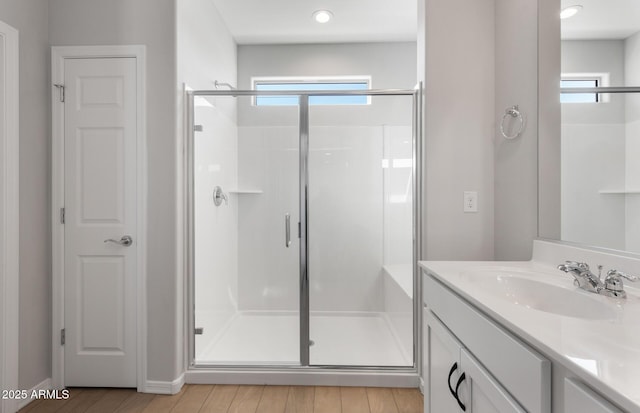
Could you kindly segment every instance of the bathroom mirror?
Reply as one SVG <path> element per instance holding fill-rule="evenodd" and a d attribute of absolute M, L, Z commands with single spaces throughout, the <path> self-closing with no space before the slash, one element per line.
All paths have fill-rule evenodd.
<path fill-rule="evenodd" d="M 640 93 L 616 93 L 606 94 L 587 93 L 583 94 L 561 94 L 561 240 L 638 253 L 640 248 Z M 617 0 L 613 3 L 599 0 L 562 0 L 562 11 L 568 11 L 571 6 L 575 6 L 575 15 L 561 20 L 561 87 L 640 86 L 640 3 L 636 0 Z"/>

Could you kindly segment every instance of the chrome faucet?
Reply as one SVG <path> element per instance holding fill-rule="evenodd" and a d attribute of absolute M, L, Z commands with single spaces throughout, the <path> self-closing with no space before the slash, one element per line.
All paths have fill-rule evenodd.
<path fill-rule="evenodd" d="M 569 273 L 574 277 L 574 284 L 579 287 L 587 291 L 611 297 L 626 298 L 626 293 L 623 286 L 622 277 L 634 282 L 640 280 L 637 276 L 627 274 L 623 272 L 613 269 L 608 272 L 604 282 L 601 279 L 602 266 L 598 266 L 599 274 L 595 275 L 590 269 L 588 264 L 583 262 L 567 261 L 563 264 L 559 264 L 557 268 L 562 271 Z"/>
<path fill-rule="evenodd" d="M 604 286 L 600 278 L 591 272 L 588 264 L 583 262 L 567 261 L 563 264 L 557 266 L 558 269 L 570 274 L 574 277 L 574 284 L 583 289 L 591 292 L 598 293 Z"/>

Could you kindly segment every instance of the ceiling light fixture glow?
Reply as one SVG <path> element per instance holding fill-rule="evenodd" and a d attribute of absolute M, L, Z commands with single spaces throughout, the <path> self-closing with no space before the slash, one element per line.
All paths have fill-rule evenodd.
<path fill-rule="evenodd" d="M 326 10 L 318 10 L 313 13 L 312 16 L 315 21 L 323 24 L 328 22 L 332 19 L 333 15 L 330 11 Z"/>
<path fill-rule="evenodd" d="M 583 6 L 581 5 L 572 5 L 561 10 L 560 17 L 562 19 L 566 19 L 572 17 L 582 10 Z"/>

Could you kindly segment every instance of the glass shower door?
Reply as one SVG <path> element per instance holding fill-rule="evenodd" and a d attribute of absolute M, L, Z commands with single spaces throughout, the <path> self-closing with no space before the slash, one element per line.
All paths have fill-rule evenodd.
<path fill-rule="evenodd" d="M 301 244 L 298 237 L 299 207 L 299 106 L 255 106 L 253 96 L 195 96 L 193 111 L 195 130 L 191 143 L 192 255 L 192 292 L 194 305 L 193 348 L 194 364 L 199 366 L 300 365 L 299 257 Z"/>
<path fill-rule="evenodd" d="M 351 366 L 413 366 L 413 273 L 414 269 L 413 224 L 413 95 L 397 96 L 371 96 L 368 105 L 311 105 L 309 111 L 308 196 L 308 252 L 310 365 Z"/>

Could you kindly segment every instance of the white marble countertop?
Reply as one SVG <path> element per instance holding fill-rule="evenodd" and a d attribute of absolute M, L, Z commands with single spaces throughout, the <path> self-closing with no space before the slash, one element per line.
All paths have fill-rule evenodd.
<path fill-rule="evenodd" d="M 419 265 L 490 317 L 548 357 L 555 363 L 561 363 L 593 388 L 629 412 L 640 412 L 640 296 L 637 289 L 626 286 L 628 299 L 614 299 L 580 290 L 573 285 L 573 277 L 556 269 L 555 265 L 538 261 L 512 262 L 424 261 Z M 587 294 L 587 304 L 592 300 L 597 311 L 606 310 L 606 316 L 599 319 L 566 316 L 527 307 L 527 303 L 515 303 L 513 297 L 505 297 L 505 293 L 490 289 L 485 277 L 495 278 L 497 274 L 511 274 L 515 277 L 534 279 L 567 290 L 565 294 Z M 554 290 L 561 295 L 563 290 Z"/>

